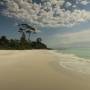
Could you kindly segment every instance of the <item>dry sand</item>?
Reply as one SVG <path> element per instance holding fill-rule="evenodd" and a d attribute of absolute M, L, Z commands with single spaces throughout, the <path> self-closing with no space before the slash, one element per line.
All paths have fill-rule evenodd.
<path fill-rule="evenodd" d="M 46 50 L 42 50 L 38 51 L 36 50 L 32 50 L 34 51 L 0 51 L 0 90 L 90 90 L 90 77 L 86 75 L 79 74 L 69 71 L 65 69 L 64 69 L 58 65 L 58 60 L 59 58 L 53 54 Z"/>

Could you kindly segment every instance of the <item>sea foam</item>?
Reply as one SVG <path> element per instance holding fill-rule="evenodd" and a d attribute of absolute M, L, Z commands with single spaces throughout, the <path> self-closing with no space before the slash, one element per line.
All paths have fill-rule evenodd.
<path fill-rule="evenodd" d="M 70 54 L 58 53 L 57 50 L 53 50 L 55 51 L 51 51 L 51 53 L 57 56 L 58 56 L 59 60 L 59 62 L 58 62 L 60 66 L 61 66 L 65 69 L 71 70 L 72 71 L 81 73 L 86 74 L 90 74 L 90 60 L 89 59 L 81 58 L 73 54 Z"/>

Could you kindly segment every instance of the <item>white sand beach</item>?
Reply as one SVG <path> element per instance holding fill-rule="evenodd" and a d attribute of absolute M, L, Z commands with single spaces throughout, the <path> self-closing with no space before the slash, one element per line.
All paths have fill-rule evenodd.
<path fill-rule="evenodd" d="M 0 90 L 90 90 L 90 79 L 89 75 L 84 74 L 72 71 L 69 70 L 64 68 L 58 64 L 58 60 L 60 60 L 60 57 L 59 57 L 53 53 L 47 50 L 42 50 L 36 51 L 38 50 L 33 50 L 29 51 L 30 50 L 26 51 L 0 51 Z"/>

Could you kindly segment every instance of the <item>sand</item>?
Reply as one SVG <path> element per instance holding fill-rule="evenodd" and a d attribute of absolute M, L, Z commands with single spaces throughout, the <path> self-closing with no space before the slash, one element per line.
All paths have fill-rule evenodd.
<path fill-rule="evenodd" d="M 55 55 L 46 50 L 42 50 L 36 51 L 38 50 L 34 50 L 30 51 L 0 51 L 0 90 L 90 90 L 90 77 L 87 75 L 82 74 L 70 71 L 67 69 L 65 69 L 58 65 L 58 62 L 59 58 Z"/>

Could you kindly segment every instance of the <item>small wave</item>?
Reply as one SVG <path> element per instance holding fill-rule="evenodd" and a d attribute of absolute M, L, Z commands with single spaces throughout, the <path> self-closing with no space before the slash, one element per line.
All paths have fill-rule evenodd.
<path fill-rule="evenodd" d="M 66 69 L 71 70 L 77 72 L 83 73 L 86 74 L 90 74 L 90 60 L 88 59 L 81 58 L 73 54 L 67 54 L 59 53 L 55 50 L 50 53 L 52 53 L 57 56 L 59 57 L 59 65 Z"/>

